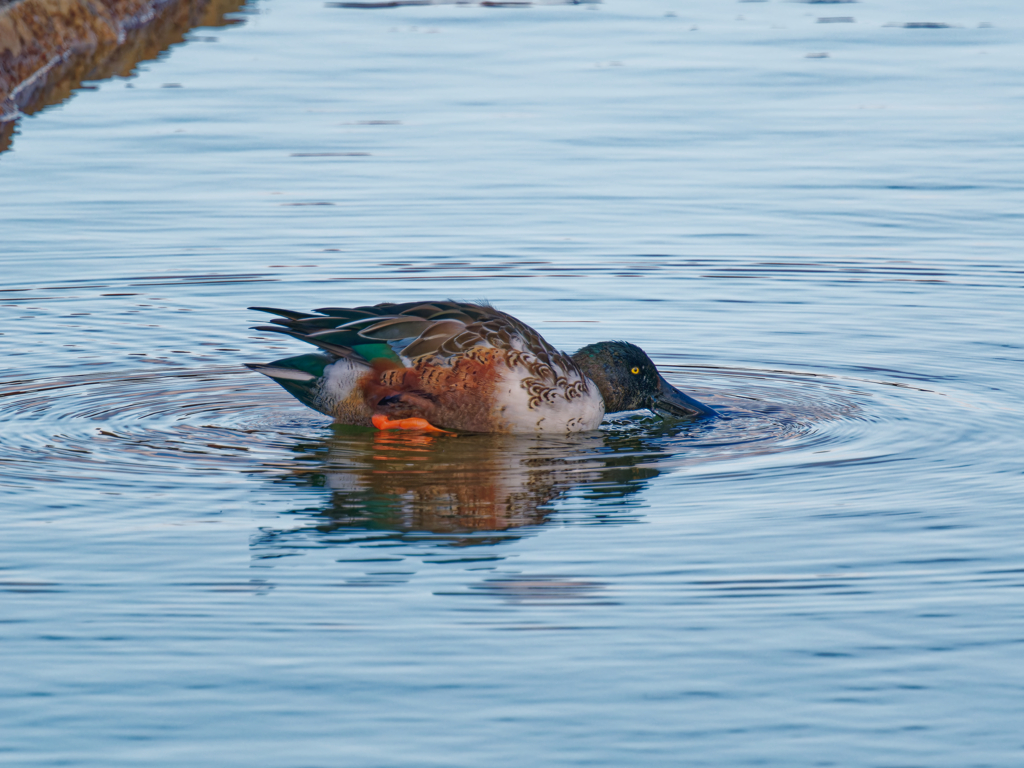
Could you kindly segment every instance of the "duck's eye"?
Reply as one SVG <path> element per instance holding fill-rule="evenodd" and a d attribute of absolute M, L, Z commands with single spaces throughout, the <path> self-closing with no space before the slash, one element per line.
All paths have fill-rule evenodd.
<path fill-rule="evenodd" d="M 635 366 L 631 369 L 631 373 L 635 375 L 640 373 L 640 368 Z"/>

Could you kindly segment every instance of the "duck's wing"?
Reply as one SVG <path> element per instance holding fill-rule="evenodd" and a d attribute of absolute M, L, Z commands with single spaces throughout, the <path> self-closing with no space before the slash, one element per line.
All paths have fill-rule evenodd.
<path fill-rule="evenodd" d="M 277 315 L 271 325 L 257 326 L 255 330 L 285 334 L 314 345 L 337 358 L 346 358 L 369 367 L 411 367 L 426 360 L 433 364 L 445 365 L 476 347 L 484 346 L 526 357 L 529 365 L 540 378 L 555 380 L 568 369 L 575 371 L 576 367 L 571 358 L 557 351 L 532 328 L 512 316 L 486 305 L 446 301 L 435 301 L 342 308 L 326 307 L 308 313 L 265 307 L 249 308 Z"/>

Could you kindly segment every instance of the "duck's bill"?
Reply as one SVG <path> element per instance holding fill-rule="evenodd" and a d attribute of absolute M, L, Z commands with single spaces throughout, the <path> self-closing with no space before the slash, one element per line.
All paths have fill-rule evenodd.
<path fill-rule="evenodd" d="M 655 399 L 653 408 L 657 411 L 662 411 L 674 415 L 695 418 L 700 418 L 718 415 L 713 409 L 688 396 L 674 387 L 659 374 L 660 384 L 660 390 Z"/>

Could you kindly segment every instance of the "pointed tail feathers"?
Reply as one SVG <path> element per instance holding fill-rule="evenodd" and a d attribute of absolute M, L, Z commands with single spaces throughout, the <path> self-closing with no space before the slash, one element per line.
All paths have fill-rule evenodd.
<path fill-rule="evenodd" d="M 246 364 L 246 367 L 269 377 L 306 406 L 318 410 L 316 402 L 325 367 L 333 362 L 332 358 L 325 355 L 307 354 L 283 359 L 267 364 Z"/>

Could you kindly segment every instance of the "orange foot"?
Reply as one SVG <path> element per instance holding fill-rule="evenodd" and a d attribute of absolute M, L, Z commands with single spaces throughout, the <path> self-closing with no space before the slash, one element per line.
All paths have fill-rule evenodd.
<path fill-rule="evenodd" d="M 397 420 L 391 420 L 386 415 L 380 414 L 375 414 L 371 419 L 373 426 L 380 430 L 395 429 L 417 430 L 431 432 L 449 434 L 453 433 L 437 428 L 424 419 L 415 417 Z"/>

